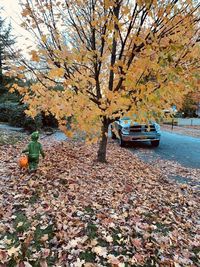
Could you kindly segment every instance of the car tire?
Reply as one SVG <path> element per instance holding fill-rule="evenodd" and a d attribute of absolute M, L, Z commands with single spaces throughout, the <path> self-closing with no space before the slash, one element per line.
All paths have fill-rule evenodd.
<path fill-rule="evenodd" d="M 112 129 L 112 126 L 111 128 L 111 137 L 112 139 L 116 139 L 117 138 L 115 134 Z"/>
<path fill-rule="evenodd" d="M 160 142 L 159 140 L 154 140 L 156 141 L 151 141 L 151 145 L 154 147 L 158 147 Z"/>
<path fill-rule="evenodd" d="M 125 147 L 126 143 L 122 138 L 121 134 L 119 134 L 119 143 L 121 147 Z"/>

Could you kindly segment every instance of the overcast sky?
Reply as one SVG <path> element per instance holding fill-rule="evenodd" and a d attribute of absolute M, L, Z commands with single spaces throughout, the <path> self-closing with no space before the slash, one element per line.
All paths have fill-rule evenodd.
<path fill-rule="evenodd" d="M 33 50 L 34 48 L 34 43 L 31 39 L 31 35 L 28 34 L 20 25 L 22 22 L 20 18 L 20 10 L 21 10 L 17 0 L 0 0 L 0 7 L 4 8 L 3 9 L 3 11 L 1 13 L 2 17 L 7 19 L 7 22 L 11 22 L 12 28 L 13 28 L 12 33 L 17 37 L 18 45 L 21 48 L 26 49 L 24 48 L 28 45 L 33 45 Z"/>

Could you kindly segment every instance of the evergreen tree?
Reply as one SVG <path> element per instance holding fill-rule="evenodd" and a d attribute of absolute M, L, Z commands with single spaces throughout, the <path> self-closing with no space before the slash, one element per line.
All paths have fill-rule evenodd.
<path fill-rule="evenodd" d="M 13 46 L 15 42 L 15 38 L 13 36 L 11 32 L 12 30 L 11 24 L 7 24 L 5 19 L 3 19 L 0 15 L 0 94 L 4 93 L 5 91 L 5 90 L 4 86 L 8 83 L 9 83 L 8 79 L 4 77 L 3 72 L 3 71 L 8 69 L 7 60 L 11 60 L 14 58 L 14 54 L 12 46 Z"/>

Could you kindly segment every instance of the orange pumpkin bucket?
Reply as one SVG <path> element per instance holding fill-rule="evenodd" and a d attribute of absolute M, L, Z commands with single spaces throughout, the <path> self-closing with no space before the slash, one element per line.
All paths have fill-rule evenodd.
<path fill-rule="evenodd" d="M 20 168 L 27 168 L 28 166 L 28 157 L 26 155 L 22 155 L 24 156 L 21 156 L 18 163 Z"/>

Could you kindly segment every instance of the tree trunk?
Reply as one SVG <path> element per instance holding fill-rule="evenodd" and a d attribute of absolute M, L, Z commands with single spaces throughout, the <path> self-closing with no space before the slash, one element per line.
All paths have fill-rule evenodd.
<path fill-rule="evenodd" d="M 2 58 L 2 48 L 0 43 L 0 85 L 4 84 L 3 83 L 3 74 L 2 67 L 3 69 Z"/>
<path fill-rule="evenodd" d="M 101 140 L 100 140 L 98 152 L 97 157 L 97 161 L 100 162 L 105 163 L 106 161 L 106 150 L 107 146 L 108 132 L 109 121 L 105 118 L 104 118 L 102 123 L 101 134 Z"/>

